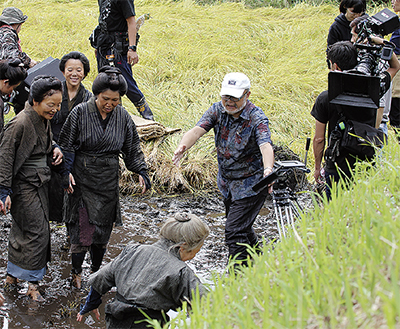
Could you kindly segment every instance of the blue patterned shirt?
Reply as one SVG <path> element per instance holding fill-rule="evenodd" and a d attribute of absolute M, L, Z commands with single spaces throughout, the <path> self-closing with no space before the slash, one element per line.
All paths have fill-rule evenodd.
<path fill-rule="evenodd" d="M 221 102 L 214 103 L 205 113 L 196 125 L 208 131 L 214 128 L 215 142 L 219 168 L 217 179 L 218 188 L 226 199 L 230 194 L 233 201 L 256 195 L 252 188 L 263 176 L 263 168 L 262 155 L 260 149 L 261 144 L 271 143 L 271 135 L 268 124 L 268 119 L 261 108 L 257 107 L 248 100 L 246 106 L 237 120 L 231 115 L 227 114 Z"/>

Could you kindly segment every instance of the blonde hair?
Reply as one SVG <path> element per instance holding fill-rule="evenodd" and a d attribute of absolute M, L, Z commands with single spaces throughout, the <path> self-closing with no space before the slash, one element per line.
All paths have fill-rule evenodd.
<path fill-rule="evenodd" d="M 203 244 L 205 239 L 209 234 L 209 229 L 207 225 L 197 216 L 193 214 L 187 213 L 178 213 L 172 217 L 167 220 L 161 229 L 160 234 L 163 237 L 177 244 L 174 246 L 179 246 L 185 243 L 187 244 L 186 251 L 191 251 L 195 249 Z"/>

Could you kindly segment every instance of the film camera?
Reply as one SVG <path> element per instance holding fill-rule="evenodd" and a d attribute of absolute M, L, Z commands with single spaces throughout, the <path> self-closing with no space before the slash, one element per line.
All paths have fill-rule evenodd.
<path fill-rule="evenodd" d="M 357 27 L 359 31 L 357 40 L 355 44 L 358 52 L 358 63 L 354 69 L 344 72 L 335 71 L 329 73 L 328 80 L 328 91 L 330 104 L 339 108 L 346 116 L 350 120 L 354 120 L 374 126 L 376 125 L 376 111 L 379 107 L 380 91 L 380 74 L 391 57 L 395 46 L 391 42 L 386 42 L 382 45 L 376 45 L 371 43 L 371 36 L 376 35 L 383 36 L 391 33 L 400 26 L 398 16 L 388 9 L 384 9 L 375 15 L 360 22 Z"/>
<path fill-rule="evenodd" d="M 371 44 L 371 35 L 385 36 L 391 33 L 396 29 L 399 28 L 399 20 L 397 15 L 388 9 L 384 9 L 375 15 L 360 22 L 357 27 L 358 33 L 358 38 L 355 44 L 358 50 L 359 64 L 352 70 L 362 74 L 374 76 L 378 75 L 381 69 L 379 65 L 382 62 L 390 60 L 395 46 L 393 43 L 388 42 L 383 45 L 375 45 Z M 363 42 L 367 39 L 367 43 Z"/>

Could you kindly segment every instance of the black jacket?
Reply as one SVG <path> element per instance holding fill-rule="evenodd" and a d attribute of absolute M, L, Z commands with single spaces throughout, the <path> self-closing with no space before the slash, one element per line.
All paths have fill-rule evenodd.
<path fill-rule="evenodd" d="M 339 41 L 350 41 L 351 39 L 351 34 L 350 21 L 348 21 L 343 13 L 342 13 L 336 17 L 335 20 L 331 26 L 329 30 L 328 36 L 327 39 L 327 51 L 329 46 Z"/>

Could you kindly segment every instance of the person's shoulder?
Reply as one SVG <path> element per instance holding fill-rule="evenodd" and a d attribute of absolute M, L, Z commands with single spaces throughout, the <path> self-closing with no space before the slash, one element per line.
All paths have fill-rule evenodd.
<path fill-rule="evenodd" d="M 88 110 L 88 102 L 84 102 L 77 104 L 71 111 L 71 113 L 74 113 L 75 115 L 80 114 L 84 113 L 83 112 Z M 90 99 L 89 100 L 90 102 Z"/>
<path fill-rule="evenodd" d="M 329 109 L 329 99 L 328 90 L 324 90 L 326 91 L 321 92 L 316 99 L 315 102 L 311 111 L 311 115 L 319 121 L 322 122 L 326 121 L 325 117 L 327 117 Z"/>
<path fill-rule="evenodd" d="M 132 121 L 133 123 L 133 119 L 129 111 L 124 107 L 120 104 L 118 104 L 113 111 L 114 111 L 115 115 L 116 114 L 123 119 L 128 121 L 130 122 Z"/>
<path fill-rule="evenodd" d="M 321 92 L 317 97 L 317 99 L 323 99 L 328 98 L 328 90 L 325 90 Z"/>
<path fill-rule="evenodd" d="M 245 108 L 245 114 L 247 114 L 248 118 L 248 119 L 259 118 L 263 119 L 267 119 L 266 115 L 262 108 L 258 106 L 257 106 L 250 101 L 248 101 L 248 103 Z"/>

